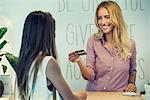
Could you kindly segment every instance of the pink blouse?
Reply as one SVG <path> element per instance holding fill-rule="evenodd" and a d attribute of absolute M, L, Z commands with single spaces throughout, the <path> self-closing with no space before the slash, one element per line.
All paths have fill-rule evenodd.
<path fill-rule="evenodd" d="M 135 43 L 132 39 L 131 41 L 132 45 L 131 53 L 131 57 L 128 60 L 124 61 L 116 59 L 118 58 L 114 53 L 110 51 L 106 44 L 106 43 L 103 38 L 99 40 L 94 39 L 94 37 L 92 36 L 88 39 L 87 48 L 87 52 L 86 63 L 87 67 L 91 67 L 93 70 L 93 72 L 92 77 L 89 78 L 87 83 L 86 90 L 91 91 L 123 91 L 126 87 L 128 84 L 129 77 L 129 73 L 132 73 L 136 71 L 136 50 Z"/>

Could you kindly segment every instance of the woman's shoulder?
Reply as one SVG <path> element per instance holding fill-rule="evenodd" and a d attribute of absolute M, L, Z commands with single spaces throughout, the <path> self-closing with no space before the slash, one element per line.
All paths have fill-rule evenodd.
<path fill-rule="evenodd" d="M 48 59 L 48 64 L 56 64 L 57 62 L 55 58 L 51 56 L 48 56 L 49 60 Z"/>
<path fill-rule="evenodd" d="M 42 63 L 46 63 L 46 64 L 51 62 L 55 62 L 55 58 L 52 56 L 45 56 L 42 61 Z"/>
<path fill-rule="evenodd" d="M 56 69 L 59 68 L 58 62 L 57 61 L 54 57 L 50 56 L 48 61 L 47 66 L 48 67 L 54 69 L 52 68 Z"/>
<path fill-rule="evenodd" d="M 41 65 L 43 66 L 39 68 L 41 69 L 39 70 L 43 70 L 44 73 L 46 69 L 48 66 L 51 66 L 55 64 L 56 66 L 56 61 L 54 57 L 52 56 L 45 56 L 42 61 Z"/>
<path fill-rule="evenodd" d="M 95 42 L 100 40 L 101 39 L 97 39 L 94 35 L 90 35 L 92 36 L 89 36 L 88 41 Z"/>

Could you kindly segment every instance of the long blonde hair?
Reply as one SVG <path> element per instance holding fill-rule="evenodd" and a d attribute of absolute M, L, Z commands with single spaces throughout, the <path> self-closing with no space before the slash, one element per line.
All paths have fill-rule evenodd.
<path fill-rule="evenodd" d="M 129 58 L 131 55 L 130 51 L 131 47 L 130 40 L 127 33 L 127 29 L 125 25 L 125 24 L 121 10 L 121 9 L 117 3 L 112 1 L 104 1 L 100 3 L 97 7 L 95 15 L 95 23 L 98 29 L 98 32 L 94 34 L 94 37 L 99 40 L 100 39 L 102 38 L 104 34 L 98 24 L 98 18 L 97 20 L 98 14 L 98 10 L 102 7 L 106 8 L 108 10 L 110 17 L 111 22 L 114 27 L 113 30 L 113 44 L 115 44 L 115 48 L 116 47 L 118 48 L 120 52 L 118 52 L 118 54 L 120 58 L 125 60 Z"/>

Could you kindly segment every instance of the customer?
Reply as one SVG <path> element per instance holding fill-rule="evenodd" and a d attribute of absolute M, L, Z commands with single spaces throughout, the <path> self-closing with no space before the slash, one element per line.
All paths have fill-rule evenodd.
<path fill-rule="evenodd" d="M 56 37 L 55 32 L 55 21 L 50 13 L 46 12 L 38 11 L 34 11 L 29 14 L 26 19 L 24 25 L 23 33 L 22 38 L 22 42 L 20 51 L 19 60 L 17 66 L 16 75 L 17 73 L 17 78 L 15 90 L 15 100 L 53 100 L 55 92 L 55 87 L 64 100 L 86 100 L 86 94 L 84 91 L 80 91 L 73 94 L 63 77 L 60 70 L 60 67 L 56 60 L 57 58 L 56 52 L 55 37 Z M 49 89 L 47 88 L 48 84 L 50 84 Z"/>

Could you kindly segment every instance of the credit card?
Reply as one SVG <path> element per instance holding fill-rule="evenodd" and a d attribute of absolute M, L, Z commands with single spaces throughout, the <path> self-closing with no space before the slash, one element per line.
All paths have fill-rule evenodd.
<path fill-rule="evenodd" d="M 78 50 L 74 52 L 77 53 L 79 55 L 86 55 L 86 52 L 83 50 Z"/>

